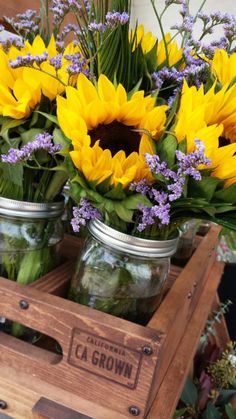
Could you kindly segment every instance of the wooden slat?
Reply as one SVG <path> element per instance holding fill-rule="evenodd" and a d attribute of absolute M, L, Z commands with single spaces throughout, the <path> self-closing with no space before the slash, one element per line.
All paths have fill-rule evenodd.
<path fill-rule="evenodd" d="M 215 298 L 216 291 L 223 271 L 224 266 L 222 263 L 216 262 L 209 274 L 207 283 L 205 285 L 204 289 L 197 306 L 189 322 L 184 335 L 175 353 L 171 363 L 164 377 L 151 409 L 148 415 L 148 419 L 172 419 L 174 411 L 180 396 L 188 372 L 200 338 L 204 326 L 209 313 L 209 309 L 212 305 Z"/>
<path fill-rule="evenodd" d="M 160 353 L 159 362 L 159 366 L 156 370 L 155 376 L 149 401 L 152 402 L 174 355 L 177 347 L 183 335 L 197 304 L 207 278 L 215 260 L 215 249 L 220 228 L 217 226 L 213 226 L 207 236 L 203 238 L 199 246 L 194 253 L 194 255 L 190 260 L 182 271 L 161 305 L 148 324 L 149 327 L 164 333 L 163 338 L 163 342 Z"/>
<path fill-rule="evenodd" d="M 42 397 L 34 406 L 32 410 L 33 416 L 34 419 L 93 419 L 89 416 L 85 415 L 78 412 L 53 401 L 46 398 Z"/>

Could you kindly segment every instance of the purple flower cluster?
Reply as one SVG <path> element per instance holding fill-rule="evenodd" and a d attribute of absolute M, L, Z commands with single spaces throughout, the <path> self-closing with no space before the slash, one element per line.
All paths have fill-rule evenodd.
<path fill-rule="evenodd" d="M 48 54 L 46 51 L 41 54 L 37 55 L 33 55 L 29 53 L 27 55 L 23 56 L 19 56 L 14 60 L 9 60 L 9 64 L 11 68 L 15 69 L 21 67 L 33 67 L 34 63 L 35 64 L 39 66 L 44 62 L 48 60 Z"/>
<path fill-rule="evenodd" d="M 19 50 L 23 48 L 24 44 L 21 38 L 15 36 L 13 37 L 9 37 L 8 39 L 4 40 L 0 40 L 0 44 L 2 47 L 5 53 L 8 53 L 9 49 L 13 46 L 15 46 Z"/>
<path fill-rule="evenodd" d="M 82 57 L 81 53 L 77 52 L 78 53 L 64 55 L 64 58 L 69 61 L 71 61 L 71 64 L 67 66 L 67 71 L 69 74 L 70 75 L 76 75 L 82 73 L 89 77 L 89 70 L 90 69 L 86 68 L 87 61 L 86 58 Z"/>
<path fill-rule="evenodd" d="M 71 220 L 71 224 L 74 232 L 76 233 L 80 231 L 81 226 L 85 226 L 88 221 L 94 219 L 98 219 L 102 218 L 100 213 L 96 208 L 91 205 L 89 201 L 85 198 L 81 198 L 79 207 L 73 207 L 73 217 Z"/>
<path fill-rule="evenodd" d="M 182 70 L 178 70 L 174 67 L 169 68 L 165 67 L 157 71 L 152 74 L 152 78 L 157 89 L 161 89 L 165 83 L 165 87 L 170 87 L 174 88 L 173 94 L 173 98 L 171 100 L 175 98 L 177 92 L 181 91 L 184 78 L 187 81 L 189 86 L 194 85 L 198 87 L 203 83 L 205 83 L 209 75 L 210 69 L 210 65 L 202 59 L 193 58 L 191 55 L 186 52 L 186 67 Z M 189 57 L 189 62 L 187 61 Z"/>
<path fill-rule="evenodd" d="M 5 29 L 3 25 L 0 24 L 0 31 L 3 31 Z"/>
<path fill-rule="evenodd" d="M 201 181 L 201 174 L 197 167 L 201 164 L 210 165 L 211 161 L 204 155 L 205 149 L 204 145 L 200 140 L 196 139 L 195 142 L 196 146 L 196 150 L 186 155 L 182 152 L 178 150 L 176 152 L 177 164 L 177 171 L 170 170 L 166 162 L 161 162 L 159 156 L 147 154 L 145 156 L 147 163 L 154 176 L 157 176 L 158 181 L 156 185 L 152 185 L 145 180 L 141 180 L 140 182 L 132 182 L 130 186 L 130 190 L 140 193 L 149 198 L 153 204 L 152 206 L 139 205 L 138 209 L 141 211 L 141 221 L 137 227 L 138 231 L 143 231 L 148 226 L 155 224 L 156 220 L 159 220 L 159 226 L 168 225 L 170 221 L 171 202 L 172 202 L 178 199 L 182 196 L 187 176 L 193 177 L 197 181 Z M 162 190 L 157 189 L 160 182 Z"/>
<path fill-rule="evenodd" d="M 29 142 L 20 149 L 10 148 L 7 154 L 1 154 L 1 160 L 3 163 L 14 164 L 18 163 L 22 161 L 33 160 L 33 154 L 38 150 L 44 150 L 48 152 L 48 153 L 52 155 L 61 150 L 61 145 L 59 144 L 54 145 L 52 141 L 53 137 L 49 133 L 45 132 L 36 136 L 34 141 Z"/>
<path fill-rule="evenodd" d="M 39 26 L 40 18 L 37 14 L 36 10 L 27 9 L 24 13 L 17 14 L 15 18 L 9 18 L 5 17 L 5 19 L 16 31 L 18 33 L 25 36 L 28 34 L 33 35 L 39 33 Z"/>
<path fill-rule="evenodd" d="M 108 12 L 106 15 L 106 22 L 107 26 L 112 28 L 118 25 L 124 25 L 129 22 L 129 17 L 128 13 L 124 12 L 120 13 L 121 12 L 117 12 L 113 11 L 115 12 Z"/>
<path fill-rule="evenodd" d="M 54 70 L 59 70 L 62 66 L 62 53 L 59 54 L 54 57 L 50 58 L 49 63 L 50 61 L 50 64 L 56 69 Z"/>
<path fill-rule="evenodd" d="M 50 9 L 52 11 L 55 24 L 58 26 L 61 24 L 64 18 L 68 13 L 70 10 L 76 12 L 76 13 L 81 12 L 82 8 L 81 4 L 80 4 L 79 0 L 52 0 L 52 5 Z"/>
<path fill-rule="evenodd" d="M 129 17 L 128 13 L 124 12 L 120 13 L 121 12 L 117 12 L 113 11 L 115 12 L 109 12 L 106 14 L 106 18 L 105 23 L 99 22 L 94 21 L 89 24 L 89 30 L 93 31 L 104 32 L 105 32 L 107 28 L 113 29 L 117 27 L 119 25 L 124 25 L 129 21 Z"/>

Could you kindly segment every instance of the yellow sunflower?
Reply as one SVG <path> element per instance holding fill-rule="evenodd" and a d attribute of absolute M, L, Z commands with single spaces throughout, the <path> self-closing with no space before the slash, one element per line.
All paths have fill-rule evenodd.
<path fill-rule="evenodd" d="M 215 98 L 218 94 L 214 95 L 213 90 L 210 91 L 205 94 L 203 88 L 203 86 L 198 90 L 194 87 L 189 88 L 185 81 L 183 88 L 180 106 L 177 116 L 177 121 L 173 129 L 177 139 L 180 143 L 185 137 L 187 141 L 187 151 L 192 152 L 195 148 L 195 139 L 199 139 L 203 141 L 206 149 L 205 154 L 211 161 L 211 165 L 209 167 L 213 169 L 212 175 L 220 178 L 226 180 L 225 186 L 229 186 L 236 181 L 236 156 L 234 155 L 236 152 L 236 144 L 230 144 L 220 147 L 220 138 L 223 134 L 224 130 L 223 120 L 220 116 L 220 110 L 218 116 L 215 120 L 216 124 L 210 124 L 211 117 L 218 102 Z"/>
<path fill-rule="evenodd" d="M 165 43 L 162 38 L 158 43 L 157 54 L 157 61 L 158 67 L 162 66 L 165 63 L 167 59 L 165 44 L 166 43 L 167 44 L 168 58 L 168 66 L 171 67 L 177 64 L 179 61 L 183 59 L 183 49 L 179 47 L 176 41 L 171 41 L 171 37 L 170 33 L 166 33 L 168 34 L 165 34 Z"/>
<path fill-rule="evenodd" d="M 236 76 L 236 52 L 232 53 L 233 54 L 228 55 L 226 51 L 222 49 L 216 49 L 213 59 L 211 63 L 212 72 L 220 82 L 223 85 L 228 85 Z"/>
<path fill-rule="evenodd" d="M 106 179 L 110 180 L 111 185 L 121 184 L 124 188 L 132 181 L 151 176 L 144 159 L 144 152 L 153 154 L 154 150 L 149 135 L 151 134 L 154 139 L 158 139 L 163 131 L 166 120 L 166 106 L 155 107 L 155 99 L 150 96 L 144 97 L 144 91 L 138 91 L 128 98 L 127 93 L 120 83 L 116 88 L 103 74 L 99 77 L 96 88 L 82 73 L 78 78 L 77 88 L 67 87 L 66 92 L 67 98 L 59 96 L 57 100 L 57 109 L 59 123 L 64 133 L 72 142 L 74 149 L 71 153 L 71 157 L 75 165 L 84 175 L 86 179 L 99 183 Z"/>
<path fill-rule="evenodd" d="M 41 94 L 53 101 L 58 94 L 62 93 L 65 89 L 65 85 L 69 84 L 70 77 L 66 69 L 71 62 L 63 57 L 67 54 L 72 54 L 78 52 L 78 47 L 74 47 L 72 43 L 67 46 L 62 59 L 62 65 L 60 69 L 56 71 L 49 61 L 51 58 L 55 58 L 58 53 L 53 35 L 47 48 L 44 42 L 40 36 L 36 36 L 32 44 L 25 42 L 24 47 L 20 50 L 13 45 L 7 54 L 1 48 L 0 53 L 0 114 L 4 116 L 9 116 L 15 119 L 21 119 L 28 116 L 41 100 Z M 13 68 L 9 67 L 9 60 L 15 61 L 18 57 L 22 57 L 28 54 L 35 56 L 43 54 L 45 51 L 48 55 L 48 59 L 40 65 L 42 70 L 25 67 Z"/>
<path fill-rule="evenodd" d="M 181 106 L 178 115 L 179 119 L 182 113 L 186 114 L 181 117 L 183 125 L 189 121 L 184 121 L 184 118 L 191 114 L 194 118 L 193 112 L 196 116 L 199 112 L 201 116 L 198 123 L 199 125 L 203 119 L 206 125 L 218 125 L 222 124 L 223 130 L 221 135 L 230 142 L 236 142 L 236 84 L 229 88 L 226 84 L 221 90 L 215 92 L 215 86 L 214 84 L 206 94 L 202 85 L 198 90 L 195 86 L 189 87 L 185 81 L 184 83 L 182 91 Z"/>
<path fill-rule="evenodd" d="M 157 49 L 157 66 L 159 67 L 166 63 L 167 58 L 165 44 L 167 44 L 168 57 L 168 61 L 169 67 L 173 66 L 183 59 L 183 49 L 179 47 L 176 41 L 172 41 L 170 33 L 166 33 L 165 35 L 165 43 L 162 38 L 159 42 L 158 40 Z M 141 45 L 142 50 L 145 55 L 150 52 L 157 42 L 157 38 L 150 32 L 145 32 L 144 25 L 138 25 L 137 29 L 135 34 L 136 38 L 134 43 L 133 50 L 139 45 Z M 131 31 L 130 36 L 130 40 L 133 40 L 135 32 Z"/>

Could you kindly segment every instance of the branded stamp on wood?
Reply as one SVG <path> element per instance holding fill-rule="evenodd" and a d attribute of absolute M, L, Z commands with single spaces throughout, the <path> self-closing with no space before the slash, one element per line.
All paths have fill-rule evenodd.
<path fill-rule="evenodd" d="M 135 389 L 137 384 L 142 358 L 142 353 L 121 345 L 109 340 L 81 330 L 77 328 L 73 330 L 68 360 L 69 364 L 85 370 L 127 387 L 131 389 Z"/>

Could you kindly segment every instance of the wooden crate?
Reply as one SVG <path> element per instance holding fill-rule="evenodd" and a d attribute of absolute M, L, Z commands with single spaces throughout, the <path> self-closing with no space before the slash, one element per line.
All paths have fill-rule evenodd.
<path fill-rule="evenodd" d="M 0 315 L 21 323 L 53 338 L 59 342 L 63 351 L 63 356 L 43 348 L 33 346 L 0 332 L 0 402 L 6 413 L 15 418 L 65 418 L 120 419 L 133 417 L 156 419 L 167 419 L 171 418 L 203 328 L 214 301 L 224 264 L 215 261 L 215 250 L 219 229 L 214 225 L 206 236 L 199 240 L 199 244 L 191 259 L 183 269 L 172 266 L 171 277 L 173 285 L 159 308 L 146 327 L 135 324 L 66 300 L 60 297 L 66 290 L 73 271 L 75 257 L 80 247 L 80 240 L 67 236 L 63 244 L 64 263 L 58 268 L 38 280 L 27 288 L 0 277 Z M 229 338 L 224 330 L 224 339 Z"/>

